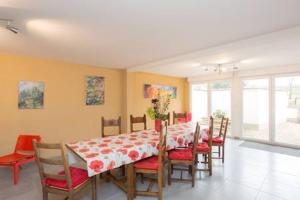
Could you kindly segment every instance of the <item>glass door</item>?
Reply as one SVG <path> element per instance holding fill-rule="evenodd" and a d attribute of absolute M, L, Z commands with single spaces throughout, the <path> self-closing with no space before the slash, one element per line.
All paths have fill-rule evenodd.
<path fill-rule="evenodd" d="M 211 91 L 211 113 L 215 120 L 214 121 L 214 128 L 217 133 L 219 130 L 222 116 L 228 117 L 231 119 L 231 81 L 222 81 L 214 82 L 210 85 Z M 230 127 L 231 123 L 230 119 L 227 132 L 227 135 L 231 135 L 231 129 Z"/>
<path fill-rule="evenodd" d="M 291 77 L 285 77 L 275 78 L 275 142 L 284 144 L 295 145 L 300 146 L 300 76 L 295 76 Z"/>
<path fill-rule="evenodd" d="M 192 85 L 192 116 L 193 121 L 199 121 L 202 123 L 207 123 L 208 109 L 208 84 L 195 84 L 197 85 Z"/>
<path fill-rule="evenodd" d="M 269 79 L 256 79 L 254 80 L 244 80 L 243 83 L 243 131 L 242 136 L 245 138 L 260 140 L 269 141 Z"/>

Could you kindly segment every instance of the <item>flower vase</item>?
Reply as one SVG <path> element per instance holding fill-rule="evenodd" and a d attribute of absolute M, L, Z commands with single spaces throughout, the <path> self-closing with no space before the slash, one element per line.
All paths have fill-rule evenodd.
<path fill-rule="evenodd" d="M 155 130 L 158 132 L 160 132 L 161 128 L 161 121 L 162 123 L 161 119 L 155 119 Z"/>

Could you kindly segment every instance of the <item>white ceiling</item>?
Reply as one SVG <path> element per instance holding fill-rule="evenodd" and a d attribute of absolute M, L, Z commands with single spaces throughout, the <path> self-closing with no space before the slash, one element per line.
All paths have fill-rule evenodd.
<path fill-rule="evenodd" d="M 0 0 L 0 18 L 9 18 L 15 20 L 15 24 L 22 30 L 18 35 L 13 34 L 4 29 L 0 29 L 0 52 L 28 55 L 114 68 L 127 68 L 127 69 L 187 77 L 204 73 L 201 66 L 210 66 L 219 62 L 226 63 L 238 62 L 242 60 L 248 63 L 240 64 L 241 69 L 300 63 L 300 0 L 294 0 L 184 0 L 108 0 L 91 0 L 87 1 L 77 0 L 68 1 L 56 0 Z"/>

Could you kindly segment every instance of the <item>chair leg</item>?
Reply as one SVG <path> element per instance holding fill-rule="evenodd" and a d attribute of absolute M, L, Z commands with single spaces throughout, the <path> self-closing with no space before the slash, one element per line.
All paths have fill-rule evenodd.
<path fill-rule="evenodd" d="M 96 175 L 93 179 L 92 184 L 92 200 L 97 200 L 97 182 Z"/>
<path fill-rule="evenodd" d="M 221 149 L 219 145 L 218 147 L 218 156 L 220 159 L 221 155 Z"/>
<path fill-rule="evenodd" d="M 194 187 L 195 183 L 195 173 L 196 169 L 195 171 L 195 165 L 193 164 L 191 165 L 192 171 L 192 187 Z"/>
<path fill-rule="evenodd" d="M 172 165 L 169 161 L 168 163 L 168 185 L 171 185 L 171 177 Z"/>
<path fill-rule="evenodd" d="M 110 180 L 109 176 L 111 172 L 109 171 L 108 170 L 105 174 L 105 181 L 107 182 L 111 181 Z"/>
<path fill-rule="evenodd" d="M 133 195 L 135 199 L 136 197 L 136 175 L 137 175 L 134 169 L 133 176 Z"/>
<path fill-rule="evenodd" d="M 121 176 L 126 176 L 126 171 L 125 166 L 121 166 Z"/>
<path fill-rule="evenodd" d="M 225 149 L 223 144 L 222 147 L 222 163 L 224 163 Z"/>
<path fill-rule="evenodd" d="M 209 175 L 212 176 L 212 154 L 211 151 L 208 155 L 208 165 L 209 171 Z"/>
<path fill-rule="evenodd" d="M 162 200 L 162 196 L 163 186 L 163 173 L 160 171 L 159 171 L 157 176 L 158 186 L 158 200 Z"/>
<path fill-rule="evenodd" d="M 140 175 L 141 177 L 141 183 L 144 184 L 144 174 L 141 173 Z"/>
<path fill-rule="evenodd" d="M 191 165 L 188 167 L 188 171 L 191 176 L 192 174 L 192 166 Z"/>
<path fill-rule="evenodd" d="M 173 164 L 171 164 L 171 173 L 172 175 L 174 170 L 173 169 Z"/>
<path fill-rule="evenodd" d="M 19 176 L 19 165 L 14 165 L 13 168 L 13 176 L 14 184 L 15 186 L 18 182 Z"/>
<path fill-rule="evenodd" d="M 165 165 L 163 165 L 162 174 L 162 186 L 165 187 Z"/>
<path fill-rule="evenodd" d="M 48 200 L 48 195 L 47 190 L 46 192 L 43 188 L 43 200 Z"/>

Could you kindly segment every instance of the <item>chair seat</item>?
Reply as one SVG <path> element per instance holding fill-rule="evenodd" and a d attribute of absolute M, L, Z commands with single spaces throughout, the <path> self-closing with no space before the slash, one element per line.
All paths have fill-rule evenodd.
<path fill-rule="evenodd" d="M 177 122 L 180 124 L 181 123 L 186 123 L 186 119 L 184 118 L 177 118 Z"/>
<path fill-rule="evenodd" d="M 135 163 L 134 166 L 135 168 L 140 169 L 159 170 L 158 169 L 159 167 L 158 156 L 152 156 L 152 157 L 144 159 Z"/>
<path fill-rule="evenodd" d="M 0 164 L 13 164 L 18 162 L 19 161 L 26 159 L 32 158 L 34 156 L 22 155 L 17 153 L 14 153 L 10 154 L 0 157 Z"/>
<path fill-rule="evenodd" d="M 51 178 L 47 178 L 45 179 L 45 183 L 47 186 L 54 187 L 59 189 L 66 190 L 73 189 L 77 187 L 85 182 L 89 180 L 88 174 L 87 170 L 86 170 L 79 168 L 74 167 L 70 167 L 70 171 L 72 182 L 72 188 L 68 188 L 68 185 L 66 181 L 64 180 L 60 180 Z M 62 171 L 57 174 L 61 175 L 64 175 L 65 173 L 66 172 Z"/>
<path fill-rule="evenodd" d="M 210 152 L 210 149 L 207 143 L 203 142 L 201 144 L 200 142 L 197 146 L 197 152 L 200 153 L 206 153 Z"/>
<path fill-rule="evenodd" d="M 212 139 L 212 143 L 215 144 L 223 144 L 223 139 L 221 137 L 217 136 L 218 137 L 213 137 Z M 204 136 L 203 141 L 207 143 L 208 142 L 208 138 L 206 136 L 205 138 Z"/>
<path fill-rule="evenodd" d="M 169 153 L 169 159 L 174 160 L 193 160 L 193 156 L 191 148 L 186 148 L 184 149 L 179 149 L 171 150 Z"/>

